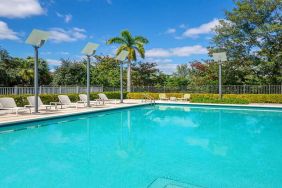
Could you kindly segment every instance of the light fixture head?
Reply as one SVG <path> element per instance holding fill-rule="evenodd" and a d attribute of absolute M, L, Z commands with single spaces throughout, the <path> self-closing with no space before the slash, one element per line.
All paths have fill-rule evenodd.
<path fill-rule="evenodd" d="M 222 62 L 227 61 L 227 59 L 226 52 L 220 52 L 218 53 L 214 53 L 212 54 L 213 58 L 214 61 L 219 62 L 219 61 Z"/>
<path fill-rule="evenodd" d="M 128 56 L 129 52 L 124 50 L 123 50 L 114 58 L 119 61 L 124 61 Z"/>
<path fill-rule="evenodd" d="M 38 48 L 42 46 L 49 37 L 50 36 L 50 32 L 49 34 L 48 32 L 36 29 L 33 29 L 33 30 L 25 42 L 28 44 L 29 44 L 35 47 L 39 47 Z"/>
<path fill-rule="evenodd" d="M 94 55 L 96 50 L 99 46 L 99 44 L 95 44 L 95 43 L 88 42 L 84 48 L 83 47 L 82 53 L 86 55 L 90 55 L 88 56 Z"/>

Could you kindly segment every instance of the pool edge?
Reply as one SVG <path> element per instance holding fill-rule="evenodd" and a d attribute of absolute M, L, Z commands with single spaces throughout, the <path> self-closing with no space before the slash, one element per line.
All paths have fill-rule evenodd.
<path fill-rule="evenodd" d="M 69 113 L 65 114 L 56 114 L 45 117 L 35 117 L 31 119 L 17 120 L 10 121 L 2 123 L 0 121 L 0 128 L 3 127 L 12 126 L 23 123 L 27 123 L 39 121 L 42 121 L 50 119 L 54 119 L 59 118 L 72 116 L 79 115 L 87 114 L 104 112 L 114 110 L 124 109 L 128 108 L 132 108 L 136 107 L 143 106 L 151 105 L 151 103 L 141 103 L 137 104 L 133 104 L 129 106 L 121 106 L 108 108 L 91 110 L 90 111 L 76 112 Z"/>

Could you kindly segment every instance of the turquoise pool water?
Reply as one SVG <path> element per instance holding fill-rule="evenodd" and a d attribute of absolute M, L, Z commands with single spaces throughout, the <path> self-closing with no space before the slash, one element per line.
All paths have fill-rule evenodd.
<path fill-rule="evenodd" d="M 192 187 L 194 185 L 210 188 L 236 188 L 240 187 L 265 188 L 277 188 L 282 187 L 282 110 L 202 107 L 198 106 L 164 105 L 146 106 L 76 116 L 23 124 L 11 127 L 0 128 L 0 187 L 21 188 L 73 187 L 120 188 Z M 9 132 L 12 128 L 16 131 Z"/>

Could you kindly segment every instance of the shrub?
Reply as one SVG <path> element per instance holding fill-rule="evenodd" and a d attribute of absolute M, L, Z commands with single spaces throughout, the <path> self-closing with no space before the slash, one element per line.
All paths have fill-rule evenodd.
<path fill-rule="evenodd" d="M 223 99 L 219 100 L 219 95 L 217 94 L 196 94 L 192 93 L 191 96 L 191 102 L 204 103 L 223 103 L 238 104 L 259 103 L 282 103 L 282 95 L 280 94 L 225 94 L 223 95 Z M 129 99 L 143 99 L 145 93 L 141 93 L 140 92 L 138 93 L 128 93 L 127 95 Z M 186 93 L 166 93 L 167 98 L 168 97 L 174 97 L 181 98 Z M 159 93 L 146 93 L 148 95 L 155 99 L 159 99 Z"/>
<path fill-rule="evenodd" d="M 248 100 L 251 103 L 282 103 L 282 94 L 238 94 L 240 95 L 232 94 L 228 94 L 223 96 L 225 97 L 223 98 L 239 98 Z"/>
<path fill-rule="evenodd" d="M 245 99 L 233 98 L 223 98 L 221 99 L 217 98 L 201 97 L 194 97 L 196 98 L 191 98 L 191 102 L 196 103 L 210 103 L 227 104 L 249 104 L 249 101 Z"/>

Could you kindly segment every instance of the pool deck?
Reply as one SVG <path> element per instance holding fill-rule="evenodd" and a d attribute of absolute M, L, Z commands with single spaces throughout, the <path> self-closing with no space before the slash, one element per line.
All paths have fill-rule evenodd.
<path fill-rule="evenodd" d="M 123 104 L 119 103 L 115 104 L 116 103 L 108 103 L 104 105 L 98 106 L 94 106 L 89 108 L 85 107 L 73 108 L 58 108 L 56 111 L 53 107 L 52 110 L 50 110 L 40 109 L 40 113 L 36 114 L 30 114 L 29 111 L 23 112 L 19 112 L 18 116 L 14 113 L 10 113 L 10 111 L 1 110 L 0 113 L 0 126 L 3 126 L 8 125 L 11 123 L 17 123 L 24 122 L 32 120 L 39 120 L 47 118 L 53 118 L 57 117 L 73 115 L 85 113 L 97 112 L 102 111 L 116 109 L 132 107 L 148 104 L 149 103 L 145 103 L 140 100 L 126 99 Z M 254 104 L 242 105 L 220 104 L 209 104 L 197 103 L 193 103 L 193 104 L 193 105 L 226 106 L 235 106 L 256 107 L 260 107 L 277 108 L 281 109 L 282 108 L 282 104 L 258 104 L 260 103 Z M 176 101 L 156 101 L 156 103 L 165 104 L 190 104 L 192 105 L 192 103 L 186 102 Z"/>

